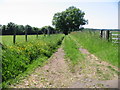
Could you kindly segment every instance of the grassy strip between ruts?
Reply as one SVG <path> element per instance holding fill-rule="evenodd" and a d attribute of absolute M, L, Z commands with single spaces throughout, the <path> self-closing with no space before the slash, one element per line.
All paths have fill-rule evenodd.
<path fill-rule="evenodd" d="M 2 82 L 3 88 L 6 87 L 14 82 L 19 81 L 20 78 L 26 76 L 27 74 L 32 72 L 32 70 L 34 70 L 37 66 L 41 66 L 45 64 L 44 63 L 55 51 L 61 43 L 63 39 L 63 36 L 65 35 L 60 34 L 58 35 L 48 36 L 43 38 L 40 40 L 36 40 L 28 42 L 19 43 L 15 45 L 9 46 L 5 46 L 5 45 L 3 46 L 2 57 L 2 76 L 3 84 Z"/>
<path fill-rule="evenodd" d="M 96 55 L 96 56 L 102 60 L 104 60 L 110 63 L 115 66 L 118 66 L 118 45 L 111 42 L 106 41 L 108 40 L 100 39 L 99 36 L 99 32 L 90 32 L 84 31 L 82 32 L 74 32 L 70 34 L 73 38 L 77 40 L 78 44 L 79 42 L 82 47 L 83 45 L 83 48 L 85 48 L 91 53 Z"/>
<path fill-rule="evenodd" d="M 85 59 L 84 58 L 83 54 L 79 51 L 79 47 L 73 39 L 70 39 L 72 38 L 68 35 L 64 38 L 63 45 L 63 50 L 64 48 L 66 58 L 68 58 L 71 62 L 72 66 L 74 66 L 80 62 L 81 62 Z"/>

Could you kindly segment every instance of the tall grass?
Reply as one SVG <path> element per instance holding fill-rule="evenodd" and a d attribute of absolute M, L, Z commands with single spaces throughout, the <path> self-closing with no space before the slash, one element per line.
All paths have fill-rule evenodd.
<path fill-rule="evenodd" d="M 111 42 L 106 41 L 108 40 L 100 39 L 99 36 L 99 32 L 97 32 L 97 31 L 93 33 L 93 32 L 84 31 L 84 32 L 71 33 L 71 36 L 75 38 L 84 48 L 88 49 L 89 52 L 96 55 L 97 56 L 102 60 L 104 60 L 116 66 L 118 66 L 118 45 Z"/>

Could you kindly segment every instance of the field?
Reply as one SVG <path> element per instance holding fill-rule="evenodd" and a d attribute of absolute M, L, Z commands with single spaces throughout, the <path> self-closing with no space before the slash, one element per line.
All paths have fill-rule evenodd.
<path fill-rule="evenodd" d="M 65 55 L 65 59 L 64 57 L 62 58 L 67 60 L 65 61 L 69 62 L 68 66 L 69 65 L 72 72 L 77 72 L 75 71 L 79 68 L 81 68 L 84 70 L 80 72 L 84 73 L 83 74 L 87 72 L 88 71 L 84 68 L 90 68 L 88 67 L 89 63 L 86 60 L 87 55 L 88 51 L 90 54 L 96 55 L 92 58 L 96 57 L 102 62 L 106 62 L 109 64 L 105 67 L 108 67 L 112 69 L 113 71 L 118 72 L 113 67 L 113 66 L 117 68 L 118 66 L 118 45 L 103 39 L 100 39 L 99 36 L 99 32 L 92 32 L 85 31 L 81 32 L 73 32 L 66 36 L 62 34 L 56 34 L 48 36 L 39 35 L 38 39 L 37 37 L 36 39 L 36 35 L 28 35 L 28 42 L 25 42 L 24 37 L 24 35 L 17 35 L 16 43 L 15 46 L 12 42 L 12 36 L 0 36 L 2 37 L 2 41 L 1 43 L 3 44 L 2 51 L 2 73 L 3 87 L 6 87 L 14 83 L 19 83 L 19 80 L 23 79 L 25 77 L 33 72 L 35 68 L 40 67 L 38 66 L 42 67 L 46 64 L 51 56 L 54 55 L 54 54 L 60 46 L 63 48 Z M 105 79 L 107 80 L 107 76 L 106 78 L 105 76 L 109 74 L 103 74 L 104 78 Z M 79 50 L 89 50 L 85 52 L 84 53 L 81 51 Z M 94 63 L 92 63 L 92 65 L 95 64 L 96 66 L 97 67 L 102 65 L 98 65 L 98 66 Z M 103 79 L 102 75 L 101 78 Z M 108 75 L 110 76 L 112 74 Z"/>
<path fill-rule="evenodd" d="M 0 38 L 2 38 L 1 44 L 2 43 L 6 45 L 13 45 L 13 36 L 11 35 L 6 35 L 4 36 L 0 36 Z M 16 38 L 16 43 L 25 42 L 25 35 L 17 35 Z M 37 40 L 36 35 L 28 35 L 28 41 L 36 40 L 36 38 Z M 39 39 L 41 39 L 43 36 L 44 35 L 39 35 Z"/>

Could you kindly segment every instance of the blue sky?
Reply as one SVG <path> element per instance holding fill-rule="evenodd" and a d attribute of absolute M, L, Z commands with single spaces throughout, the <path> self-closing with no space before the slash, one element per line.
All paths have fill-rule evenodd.
<path fill-rule="evenodd" d="M 84 25 L 84 27 L 88 28 L 109 29 L 117 29 L 118 27 L 118 1 L 120 0 L 0 0 L 0 24 L 6 24 L 9 22 L 13 22 L 17 24 L 25 25 L 28 24 L 32 26 L 39 27 L 41 27 L 47 25 L 52 25 L 52 20 L 53 16 L 56 12 L 60 12 L 63 11 L 70 6 L 74 6 L 80 9 L 85 12 L 85 19 L 88 19 L 89 22 L 88 25 Z"/>

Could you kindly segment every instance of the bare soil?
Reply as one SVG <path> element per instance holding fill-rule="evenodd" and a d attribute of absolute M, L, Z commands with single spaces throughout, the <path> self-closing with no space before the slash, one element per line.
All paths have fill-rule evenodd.
<path fill-rule="evenodd" d="M 110 64 L 106 62 L 100 60 L 94 55 L 89 53 L 86 49 L 81 48 L 78 50 L 83 53 L 86 58 L 85 58 L 84 62 L 80 63 L 74 67 L 74 72 L 71 71 L 71 68 L 69 60 L 65 60 L 64 58 L 65 54 L 63 49 L 61 48 L 59 48 L 57 52 L 53 54 L 49 61 L 46 65 L 42 67 L 38 67 L 34 72 L 25 79 L 20 82 L 20 83 L 15 85 L 11 85 L 12 88 L 118 88 L 118 74 L 114 71 L 118 71 L 118 69 Z"/>
<path fill-rule="evenodd" d="M 64 52 L 62 48 L 59 48 L 57 52 L 53 54 L 53 55 L 49 60 L 48 65 L 47 63 L 44 67 L 40 67 L 35 70 L 34 73 L 29 76 L 25 79 L 21 81 L 21 83 L 16 85 L 12 85 L 11 87 L 18 88 L 49 88 L 53 87 L 51 88 L 65 87 L 69 86 L 69 84 L 73 82 L 74 78 L 73 80 L 73 74 L 71 73 L 69 68 L 64 58 Z"/>

